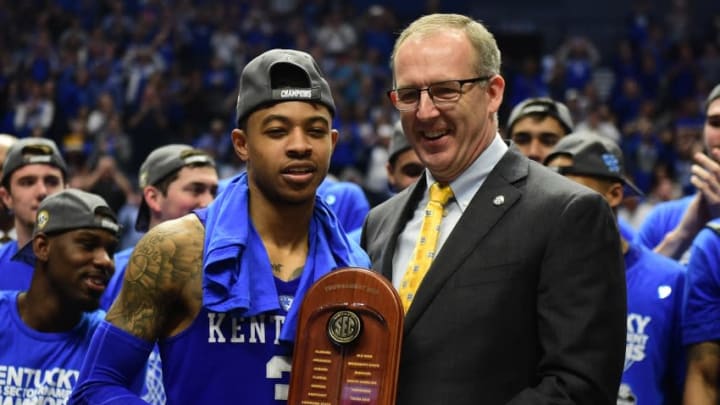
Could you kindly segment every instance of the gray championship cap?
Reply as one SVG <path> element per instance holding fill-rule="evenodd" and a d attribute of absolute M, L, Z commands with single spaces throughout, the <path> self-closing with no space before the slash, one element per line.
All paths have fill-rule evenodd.
<path fill-rule="evenodd" d="M 326 106 L 334 116 L 335 106 L 329 85 L 323 76 L 317 63 L 310 54 L 301 51 L 285 49 L 274 49 L 263 53 L 252 60 L 246 65 L 241 74 L 236 109 L 237 123 L 242 122 L 251 113 L 257 109 L 270 104 L 287 101 L 298 101 L 317 102 Z"/>
<path fill-rule="evenodd" d="M 538 98 L 530 98 L 523 101 L 514 107 L 511 113 L 506 126 L 507 137 L 509 137 L 515 124 L 520 119 L 530 115 L 543 116 L 550 116 L 558 120 L 564 129 L 566 135 L 572 132 L 574 128 L 574 124 L 569 109 L 563 103 L 555 101 L 550 98 L 544 97 Z"/>
<path fill-rule="evenodd" d="M 398 154 L 410 149 L 411 147 L 406 138 L 400 121 L 395 124 L 389 148 L 389 152 L 388 161 L 392 162 L 396 158 Z"/>
<path fill-rule="evenodd" d="M 173 144 L 160 147 L 151 152 L 142 164 L 140 169 L 138 182 L 141 190 L 150 185 L 156 185 L 162 180 L 184 167 L 194 165 L 215 167 L 215 163 L 212 157 L 202 150 L 196 149 L 189 145 L 181 144 Z M 136 230 L 140 232 L 145 232 L 149 229 L 150 211 L 143 197 L 142 199 L 135 225 Z"/>
<path fill-rule="evenodd" d="M 720 98 L 720 84 L 717 84 L 710 93 L 705 103 L 705 111 L 707 114 L 707 111 L 711 103 L 717 99 Z"/>
<path fill-rule="evenodd" d="M 55 143 L 50 139 L 34 137 L 30 137 L 21 139 L 11 145 L 7 152 L 7 156 L 3 165 L 1 184 L 6 184 L 13 172 L 24 166 L 32 164 L 46 164 L 54 166 L 61 170 L 65 179 L 68 172 L 66 163 Z"/>
<path fill-rule="evenodd" d="M 40 233 L 51 234 L 62 233 L 79 229 L 99 229 L 107 231 L 115 236 L 119 236 L 120 228 L 115 213 L 103 198 L 98 195 L 77 189 L 66 189 L 43 199 L 38 208 L 33 234 L 33 238 Z M 13 260 L 21 260 L 33 266 L 35 259 L 31 241 L 13 256 Z"/>
<path fill-rule="evenodd" d="M 580 132 L 562 138 L 555 146 L 544 162 L 546 165 L 559 155 L 565 155 L 571 157 L 574 165 L 556 169 L 562 174 L 571 174 L 595 177 L 618 181 L 626 185 L 640 196 L 645 195 L 637 186 L 626 177 L 623 154 L 617 144 L 611 139 L 590 133 Z"/>

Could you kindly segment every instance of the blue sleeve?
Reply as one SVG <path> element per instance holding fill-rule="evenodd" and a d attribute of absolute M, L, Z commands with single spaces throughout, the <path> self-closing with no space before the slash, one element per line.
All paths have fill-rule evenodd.
<path fill-rule="evenodd" d="M 649 213 L 637 231 L 634 239 L 635 243 L 642 245 L 651 250 L 655 248 L 660 243 L 664 237 L 666 232 L 664 231 L 665 225 L 663 214 L 663 205 L 658 205 Z"/>
<path fill-rule="evenodd" d="M 68 404 L 88 405 L 103 404 L 146 404 L 132 388 L 135 384 L 138 376 L 143 376 L 149 354 L 153 348 L 153 343 L 142 340 L 114 326 L 104 320 L 99 326 L 93 336 L 76 384 L 69 400 Z"/>
<path fill-rule="evenodd" d="M 708 229 L 704 229 L 698 235 L 693 243 L 690 258 L 687 269 L 683 326 L 683 344 L 687 345 L 720 339 L 720 271 L 718 271 L 718 259 L 720 255 L 720 236 Z"/>
<path fill-rule="evenodd" d="M 370 205 L 364 192 L 360 186 L 355 187 L 347 198 L 351 200 L 353 204 L 348 206 L 348 211 L 346 214 L 343 225 L 346 226 L 346 231 L 349 232 L 361 228 L 364 222 L 366 216 L 370 209 Z"/>
<path fill-rule="evenodd" d="M 635 238 L 636 230 L 632 226 L 632 225 L 622 218 L 618 217 L 618 224 L 619 230 L 623 238 L 628 241 L 633 241 Z"/>

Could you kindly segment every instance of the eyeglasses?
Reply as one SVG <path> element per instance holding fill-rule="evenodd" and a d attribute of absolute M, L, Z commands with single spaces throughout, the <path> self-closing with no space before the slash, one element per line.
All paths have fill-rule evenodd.
<path fill-rule="evenodd" d="M 390 90 L 387 94 L 395 107 L 400 111 L 412 111 L 418 108 L 422 91 L 427 91 L 430 98 L 435 106 L 439 108 L 445 106 L 456 103 L 464 93 L 462 88 L 465 84 L 486 81 L 495 75 L 488 75 L 470 79 L 460 80 L 453 80 L 435 83 L 425 88 L 401 88 Z"/>

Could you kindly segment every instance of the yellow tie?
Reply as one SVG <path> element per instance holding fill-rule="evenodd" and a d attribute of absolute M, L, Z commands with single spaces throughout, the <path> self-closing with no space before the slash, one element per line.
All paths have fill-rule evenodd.
<path fill-rule="evenodd" d="M 417 289 L 428 270 L 434 258 L 438 238 L 440 230 L 440 225 L 443 214 L 444 206 L 453 196 L 453 192 L 449 186 L 443 186 L 438 183 L 431 184 L 429 192 L 430 200 L 426 207 L 420 233 L 414 249 L 412 259 L 408 266 L 399 289 L 399 294 L 406 313 L 414 297 Z"/>

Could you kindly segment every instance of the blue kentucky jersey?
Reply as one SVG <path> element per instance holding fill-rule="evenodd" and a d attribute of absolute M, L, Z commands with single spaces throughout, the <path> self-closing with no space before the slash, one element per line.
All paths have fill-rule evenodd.
<path fill-rule="evenodd" d="M 254 317 L 246 318 L 228 313 L 215 313 L 203 308 L 188 329 L 175 336 L 159 342 L 168 404 L 198 403 L 217 404 L 227 403 L 253 405 L 275 405 L 286 404 L 291 365 L 291 345 L 280 342 L 279 334 L 299 283 L 299 278 L 286 283 L 275 278 L 281 310 L 274 313 L 266 313 Z M 228 383 L 227 375 L 232 375 L 232 383 Z M 223 378 L 213 378 L 222 374 Z"/>
<path fill-rule="evenodd" d="M 27 326 L 22 320 L 17 308 L 17 291 L 0 291 L 0 404 L 65 404 L 76 382 L 93 333 L 104 317 L 104 311 L 100 310 L 90 313 L 84 313 L 80 321 L 73 329 L 66 332 L 50 333 L 39 332 Z"/>
<path fill-rule="evenodd" d="M 680 338 L 680 327 L 685 270 L 679 263 L 651 251 L 639 245 L 631 245 L 630 249 L 625 255 L 628 305 L 626 353 L 624 371 L 617 404 L 638 405 L 667 403 L 678 399 L 681 393 L 684 376 L 684 360 Z"/>

